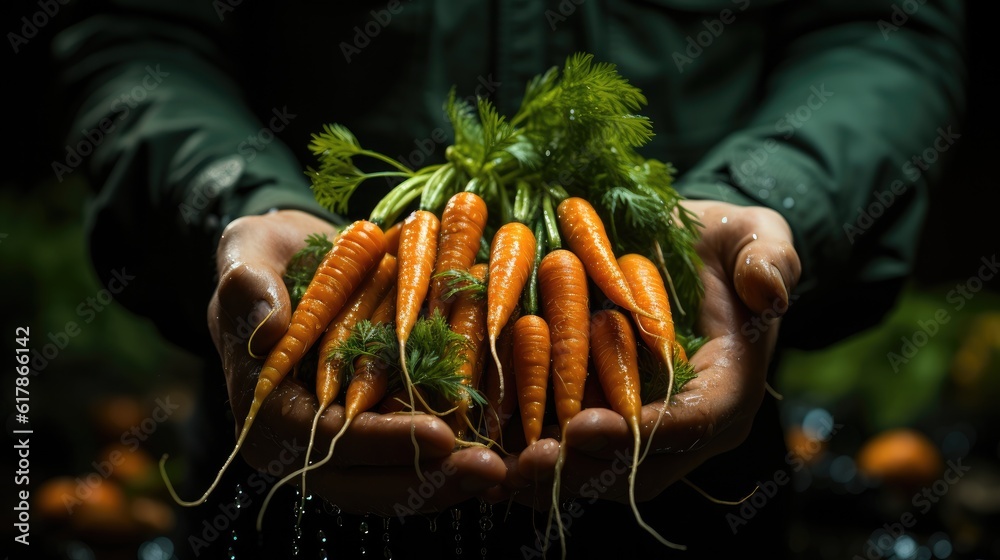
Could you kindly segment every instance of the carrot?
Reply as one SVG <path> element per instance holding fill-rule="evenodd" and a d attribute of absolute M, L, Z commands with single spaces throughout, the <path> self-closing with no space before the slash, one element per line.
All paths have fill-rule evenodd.
<path fill-rule="evenodd" d="M 557 249 L 544 256 L 539 264 L 537 274 L 539 296 L 544 317 L 549 325 L 551 344 L 551 365 L 552 387 L 556 414 L 564 443 L 567 423 L 580 411 L 588 369 L 589 342 L 590 334 L 589 288 L 585 268 L 579 257 L 569 250 Z M 551 527 L 552 515 L 558 506 L 558 497 L 561 472 L 565 460 L 566 446 L 561 444 L 555 470 L 549 519 Z M 565 555 L 564 529 L 561 518 L 556 515 L 560 538 Z"/>
<path fill-rule="evenodd" d="M 637 314 L 654 317 L 638 305 L 628 284 L 616 260 L 611 243 L 603 223 L 593 206 L 581 197 L 570 197 L 563 200 L 557 207 L 557 218 L 563 238 L 568 246 L 584 263 L 588 275 L 607 297 L 615 304 Z"/>
<path fill-rule="evenodd" d="M 441 274 L 451 270 L 467 271 L 474 263 L 480 247 L 480 243 L 487 220 L 487 206 L 479 195 L 464 190 L 452 196 L 442 212 L 438 242 L 438 251 L 435 264 L 435 274 L 431 281 L 428 308 L 430 315 L 439 310 L 443 316 L 448 317 L 448 312 L 451 302 L 442 300 L 442 296 L 446 292 L 448 279 Z"/>
<path fill-rule="evenodd" d="M 631 507 L 639 525 L 668 547 L 682 549 L 687 548 L 666 540 L 642 519 L 635 500 L 635 482 L 639 461 L 640 435 L 640 422 L 642 408 L 636 340 L 628 318 L 622 312 L 612 309 L 596 311 L 590 320 L 591 336 L 591 355 L 602 387 L 612 409 L 624 417 L 634 436 L 633 460 L 629 480 L 629 495 Z"/>
<path fill-rule="evenodd" d="M 530 445 L 539 440 L 542 429 L 551 355 L 551 340 L 548 325 L 544 319 L 537 315 L 526 315 L 521 317 L 514 323 L 513 336 L 513 361 L 515 381 L 518 397 L 518 401 L 526 444 Z"/>
<path fill-rule="evenodd" d="M 405 347 L 410 333 L 417 321 L 428 291 L 436 254 L 437 237 L 440 223 L 436 215 L 428 211 L 416 210 L 404 220 L 400 233 L 396 312 L 396 331 L 399 344 L 400 362 L 404 377 L 404 383 L 407 391 L 411 414 L 416 414 L 417 410 L 413 385 L 406 362 L 406 354 Z M 422 482 L 426 479 L 419 467 L 420 450 L 416 438 L 414 421 L 411 425 L 411 438 L 414 448 L 414 465 L 418 475 Z M 420 392 L 416 392 L 416 396 L 427 410 L 433 410 L 423 398 Z"/>
<path fill-rule="evenodd" d="M 651 312 L 657 319 L 642 316 L 633 313 L 633 319 L 639 327 L 641 337 L 654 354 L 667 368 L 668 375 L 666 396 L 664 402 L 649 438 L 646 454 L 652 442 L 652 438 L 668 406 L 674 382 L 674 368 L 673 355 L 679 349 L 683 352 L 682 347 L 677 344 L 669 299 L 665 284 L 656 265 L 646 257 L 635 253 L 624 255 L 617 260 L 640 307 Z"/>
<path fill-rule="evenodd" d="M 399 271 L 397 287 L 396 322 L 396 330 L 399 343 L 400 359 L 411 406 L 415 405 L 412 388 L 412 383 L 406 363 L 405 345 L 410 333 L 418 318 L 427 295 L 437 250 L 437 239 L 440 223 L 436 215 L 428 211 L 416 210 L 404 222 L 400 233 L 399 252 Z M 418 393 L 421 402 L 429 411 L 431 408 Z"/>
<path fill-rule="evenodd" d="M 305 465 L 308 465 L 319 420 L 323 413 L 332 403 L 339 393 L 343 377 L 344 365 L 341 360 L 330 354 L 336 347 L 349 337 L 353 328 L 358 321 L 369 318 L 390 287 L 394 285 L 397 275 L 397 259 L 393 255 L 386 253 L 377 267 L 370 272 L 363 285 L 355 291 L 348 302 L 333 320 L 320 341 L 320 361 L 316 374 L 316 387 L 318 406 L 310 433 L 310 437 L 306 452 Z M 304 506 L 306 482 L 304 471 L 301 492 Z"/>
<path fill-rule="evenodd" d="M 397 222 L 397 223 L 385 230 L 386 244 L 386 253 L 396 256 L 398 253 L 400 233 L 404 222 Z"/>
<path fill-rule="evenodd" d="M 346 392 L 344 412 L 344 424 L 332 440 L 326 456 L 311 466 L 307 459 L 303 467 L 288 475 L 273 486 L 263 503 L 257 519 L 257 531 L 261 530 L 264 513 L 277 488 L 301 474 L 303 478 L 302 496 L 304 500 L 305 492 L 305 478 L 308 471 L 321 467 L 331 459 L 337 442 L 347 430 L 353 419 L 359 414 L 376 406 L 385 395 L 388 385 L 388 372 L 386 364 L 371 355 L 362 355 L 355 360 L 354 372 Z M 390 283 L 378 306 L 371 315 L 371 322 L 376 325 L 390 322 L 395 314 L 396 285 Z"/>
<path fill-rule="evenodd" d="M 530 228 L 519 222 L 509 222 L 498 228 L 491 245 L 487 292 L 488 311 L 487 318 L 487 328 L 492 354 L 498 370 L 499 384 L 498 404 L 504 400 L 504 383 L 503 370 L 496 348 L 496 342 L 501 330 L 505 326 L 518 303 L 519 299 L 531 273 L 535 256 L 535 237 Z"/>
<path fill-rule="evenodd" d="M 485 359 L 486 320 L 486 300 L 471 291 L 463 290 L 456 295 L 450 307 L 448 323 L 453 331 L 463 336 L 471 343 L 464 351 L 466 360 L 457 372 L 468 379 L 467 386 L 477 389 Z M 453 417 L 453 427 L 459 439 L 464 439 L 464 430 L 468 424 L 468 411 L 472 403 L 468 395 L 460 401 Z M 483 262 L 470 267 L 468 272 L 474 278 L 484 282 L 487 274 L 487 265 Z"/>
<path fill-rule="evenodd" d="M 385 239 L 382 230 L 369 220 L 359 220 L 349 225 L 336 239 L 332 248 L 323 259 L 292 316 L 287 332 L 270 351 L 262 367 L 254 392 L 254 397 L 235 446 L 213 482 L 203 496 L 193 501 L 181 500 L 166 475 L 165 464 L 168 456 L 164 455 L 160 462 L 161 473 L 169 491 L 177 503 L 184 506 L 194 506 L 203 503 L 220 481 L 224 472 L 237 455 L 265 399 L 303 357 L 320 336 L 354 291 L 360 286 L 368 272 L 375 266 L 385 253 Z"/>

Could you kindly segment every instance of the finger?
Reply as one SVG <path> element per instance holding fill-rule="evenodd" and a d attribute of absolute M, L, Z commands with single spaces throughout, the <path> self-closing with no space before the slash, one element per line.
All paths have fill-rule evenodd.
<path fill-rule="evenodd" d="M 395 515 L 441 511 L 468 499 L 479 496 L 502 483 L 506 475 L 506 467 L 503 460 L 493 452 L 485 449 L 467 448 L 427 463 L 423 470 L 424 480 L 419 479 L 412 467 L 359 466 L 351 468 L 329 468 L 325 466 L 309 473 L 307 483 L 311 489 L 346 511 L 360 513 L 374 512 L 384 515 Z"/>
<path fill-rule="evenodd" d="M 413 438 L 419 448 L 420 460 L 440 459 L 452 453 L 455 442 L 454 435 L 446 423 L 438 418 L 424 414 L 380 414 L 368 412 L 357 415 L 335 447 L 329 463 L 336 466 L 373 465 L 408 465 L 413 469 L 415 451 Z M 301 466 L 317 406 L 315 395 L 295 380 L 286 380 L 265 400 L 248 440 L 244 455 L 262 462 L 272 460 L 267 454 L 279 447 L 294 450 L 301 458 L 296 462 Z M 331 441 L 344 425 L 344 415 L 342 406 L 334 405 L 325 411 L 318 425 L 311 461 L 319 461 L 328 455 Z"/>
<path fill-rule="evenodd" d="M 783 315 L 788 307 L 790 294 L 797 284 L 801 273 L 801 264 L 792 242 L 792 235 L 787 223 L 777 212 L 763 208 L 747 209 L 736 217 L 733 227 L 741 229 L 741 235 L 727 237 L 728 246 L 722 254 L 728 255 L 734 286 L 742 301 L 756 314 L 760 315 L 770 310 L 776 317 Z"/>
<path fill-rule="evenodd" d="M 246 216 L 233 221 L 226 228 L 219 243 L 216 257 L 220 283 L 216 292 L 218 307 L 214 312 L 223 314 L 236 324 L 239 335 L 250 343 L 250 348 L 254 355 L 260 356 L 276 343 L 284 333 L 290 320 L 291 306 L 283 278 L 284 269 L 294 252 L 301 248 L 307 235 L 315 232 L 332 233 L 334 227 L 321 220 L 299 211 L 281 211 L 261 216 Z M 219 319 L 210 315 L 209 322 Z"/>

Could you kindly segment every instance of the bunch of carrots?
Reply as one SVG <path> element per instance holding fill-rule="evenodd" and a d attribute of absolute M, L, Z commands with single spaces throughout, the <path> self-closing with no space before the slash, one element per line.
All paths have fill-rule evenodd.
<path fill-rule="evenodd" d="M 554 422 L 563 430 L 585 404 L 607 407 L 623 416 L 635 436 L 629 497 L 638 522 L 666 545 L 676 547 L 643 522 L 634 501 L 635 474 L 640 462 L 639 420 L 643 404 L 663 399 L 665 403 L 695 374 L 686 359 L 701 344 L 691 325 L 702 294 L 695 251 L 698 222 L 677 203 L 682 199 L 671 187 L 672 167 L 637 154 L 636 149 L 652 136 L 648 121 L 632 112 L 645 101 L 640 92 L 619 76 L 612 65 L 594 63 L 590 55 L 577 55 L 529 83 L 520 111 L 508 122 L 484 99 L 475 109 L 451 95 L 445 105 L 455 133 L 455 143 L 447 149 L 447 162 L 414 170 L 380 153 L 364 149 L 343 126 L 331 125 L 312 140 L 320 168 L 308 170 L 317 199 L 333 211 L 346 212 L 346 201 L 364 180 L 395 175 L 403 179 L 365 218 L 353 222 L 332 239 L 313 235 L 290 263 L 285 278 L 296 306 L 286 333 L 264 359 L 251 407 L 235 447 L 213 484 L 199 500 L 183 501 L 166 481 L 178 504 L 197 505 L 205 500 L 240 449 L 264 400 L 292 371 L 313 375 L 318 403 L 312 435 L 325 409 L 342 398 L 346 421 L 321 460 L 311 461 L 312 437 L 304 466 L 274 487 L 301 476 L 304 497 L 307 472 L 328 462 L 353 419 L 363 411 L 435 414 L 446 418 L 456 434 L 456 446 L 502 446 L 506 418 L 519 415 L 526 446 L 539 440 L 544 424 Z M 363 172 L 352 160 L 362 155 L 389 165 L 389 171 Z M 559 475 L 566 455 L 561 447 L 551 505 L 558 505 Z M 586 383 L 592 372 L 600 383 Z M 415 439 L 417 473 L 421 475 Z"/>

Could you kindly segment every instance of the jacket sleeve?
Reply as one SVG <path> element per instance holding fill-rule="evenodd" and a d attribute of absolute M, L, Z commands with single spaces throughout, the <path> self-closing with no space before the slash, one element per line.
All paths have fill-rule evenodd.
<path fill-rule="evenodd" d="M 96 274 L 104 281 L 118 271 L 136 278 L 120 296 L 120 303 L 152 319 L 167 338 L 183 346 L 201 349 L 209 340 L 205 315 L 214 284 L 214 250 L 223 227 L 237 216 L 266 212 L 270 208 L 298 208 L 335 220 L 316 205 L 301 168 L 289 150 L 276 139 L 262 144 L 262 131 L 281 126 L 281 109 L 260 119 L 246 105 L 225 47 L 237 42 L 231 31 L 236 25 L 214 9 L 216 3 L 175 0 L 171 2 L 94 3 L 82 8 L 54 39 L 52 50 L 66 126 L 66 158 L 53 164 L 59 181 L 78 174 L 94 191 L 88 221 L 89 245 Z"/>
<path fill-rule="evenodd" d="M 804 348 L 822 347 L 877 323 L 892 306 L 911 269 L 927 205 L 928 189 L 941 182 L 950 150 L 959 139 L 965 92 L 964 39 L 964 6 L 958 1 L 907 0 L 900 2 L 859 0 L 846 2 L 788 2 L 775 10 L 773 70 L 762 87 L 761 101 L 751 119 L 727 137 L 677 182 L 678 189 L 689 198 L 704 198 L 771 207 L 784 215 L 791 226 L 804 271 L 783 329 L 786 344 Z"/>

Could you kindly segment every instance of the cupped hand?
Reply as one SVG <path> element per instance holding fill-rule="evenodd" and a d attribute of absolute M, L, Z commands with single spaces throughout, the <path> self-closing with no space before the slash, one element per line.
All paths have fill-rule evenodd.
<path fill-rule="evenodd" d="M 455 436 L 445 422 L 431 415 L 363 413 L 356 417 L 338 443 L 331 461 L 308 474 L 308 490 L 338 505 L 344 512 L 393 514 L 438 511 L 481 493 L 503 481 L 506 470 L 499 456 L 485 449 L 467 448 L 453 453 Z M 237 431 L 241 430 L 252 400 L 263 357 L 286 331 L 293 310 L 282 277 L 285 265 L 310 233 L 335 234 L 334 226 L 305 212 L 285 210 L 236 219 L 225 229 L 217 250 L 218 285 L 208 308 L 208 324 L 223 367 Z M 302 467 L 317 402 L 314 390 L 289 375 L 265 400 L 240 452 L 249 465 L 280 479 Z M 331 440 L 344 424 L 344 409 L 336 404 L 325 411 L 319 423 L 311 463 L 325 456 Z M 421 478 L 416 472 L 413 437 L 419 447 Z M 412 499 L 412 489 L 420 499 Z"/>
<path fill-rule="evenodd" d="M 684 205 L 696 214 L 703 226 L 697 249 L 704 263 L 701 276 L 706 292 L 697 322 L 697 330 L 709 340 L 689 359 L 697 374 L 671 401 L 661 417 L 662 402 L 644 405 L 641 423 L 642 453 L 650 445 L 650 452 L 638 469 L 635 492 L 637 501 L 651 500 L 709 458 L 734 448 L 745 440 L 766 391 L 766 374 L 774 347 L 781 316 L 788 310 L 789 295 L 799 280 L 801 268 L 787 221 L 775 211 L 759 207 L 743 207 L 716 201 L 684 201 Z M 560 497 L 628 501 L 628 475 L 632 461 L 633 436 L 623 417 L 605 408 L 584 409 L 568 423 L 566 433 L 567 457 L 562 473 Z M 541 510 L 549 506 L 552 478 L 560 444 L 555 438 L 544 438 L 525 449 L 516 459 L 508 459 L 509 475 L 503 488 L 492 491 L 493 500 L 513 498 Z"/>

